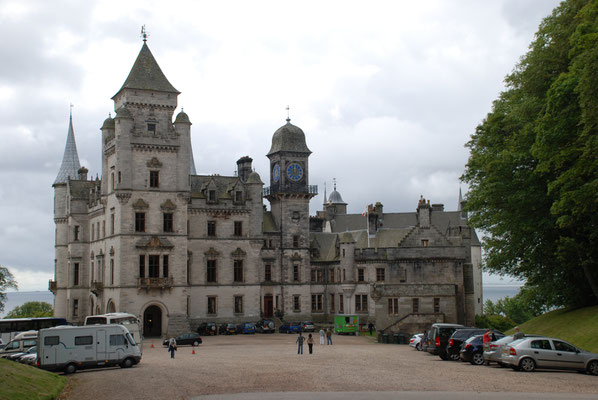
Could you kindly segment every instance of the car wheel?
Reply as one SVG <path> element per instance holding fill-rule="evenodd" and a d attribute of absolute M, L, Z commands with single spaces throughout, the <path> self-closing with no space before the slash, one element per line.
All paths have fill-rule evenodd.
<path fill-rule="evenodd" d="M 458 361 L 460 360 L 460 356 L 459 353 L 453 353 L 449 355 L 449 359 L 452 361 Z"/>
<path fill-rule="evenodd" d="M 593 360 L 588 363 L 587 370 L 590 374 L 595 375 L 595 376 L 598 375 L 598 362 L 597 360 Z"/>
<path fill-rule="evenodd" d="M 534 360 L 530 358 L 525 358 L 521 360 L 519 365 L 521 369 L 525 372 L 532 372 L 536 369 L 536 364 Z"/>
<path fill-rule="evenodd" d="M 416 348 L 418 351 L 422 351 L 422 347 L 420 343 L 419 342 L 416 346 Z"/>
<path fill-rule="evenodd" d="M 513 365 L 511 365 L 511 367 L 514 371 L 518 371 L 521 369 L 517 366 Z"/>
<path fill-rule="evenodd" d="M 133 363 L 133 361 L 129 358 L 127 358 L 120 364 L 121 368 L 128 368 L 132 367 Z"/>
<path fill-rule="evenodd" d="M 197 347 L 198 345 L 199 347 L 199 342 L 198 341 L 194 341 L 193 346 Z"/>
<path fill-rule="evenodd" d="M 67 374 L 71 374 L 75 373 L 77 369 L 75 365 L 74 364 L 70 364 L 66 366 L 64 373 Z"/>
<path fill-rule="evenodd" d="M 472 356 L 471 364 L 476 365 L 482 365 L 484 364 L 484 360 L 483 355 L 482 353 L 474 353 Z"/>
<path fill-rule="evenodd" d="M 446 361 L 447 359 L 448 361 L 448 357 L 446 353 L 440 353 L 439 356 L 441 359 Z"/>

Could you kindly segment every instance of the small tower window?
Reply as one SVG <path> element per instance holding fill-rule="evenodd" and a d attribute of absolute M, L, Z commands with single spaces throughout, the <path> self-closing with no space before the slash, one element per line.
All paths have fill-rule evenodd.
<path fill-rule="evenodd" d="M 154 123 L 148 123 L 147 127 L 148 129 L 148 133 L 153 134 L 157 133 L 156 132 L 156 124 Z"/>
<path fill-rule="evenodd" d="M 159 186 L 159 171 L 150 171 L 150 187 L 154 188 L 158 188 Z"/>

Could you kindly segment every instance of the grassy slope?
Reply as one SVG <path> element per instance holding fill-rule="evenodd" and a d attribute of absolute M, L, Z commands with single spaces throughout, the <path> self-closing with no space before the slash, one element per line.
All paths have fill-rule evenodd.
<path fill-rule="evenodd" d="M 56 399 L 64 387 L 66 381 L 65 377 L 30 366 L 3 359 L 0 359 L 0 399 L 20 400 L 39 399 Z"/>
<path fill-rule="evenodd" d="M 549 312 L 533 319 L 519 326 L 520 330 L 524 333 L 544 335 L 562 339 L 583 349 L 596 353 L 598 353 L 598 306 L 593 306 L 579 309 L 571 310 L 562 309 Z"/>

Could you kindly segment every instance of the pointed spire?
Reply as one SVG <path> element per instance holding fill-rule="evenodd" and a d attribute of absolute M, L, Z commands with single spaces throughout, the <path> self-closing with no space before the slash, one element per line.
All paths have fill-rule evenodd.
<path fill-rule="evenodd" d="M 70 177 L 72 179 L 78 179 L 78 170 L 81 168 L 78 156 L 74 134 L 72 119 L 72 104 L 71 106 L 68 134 L 64 153 L 62 163 L 54 184 L 62 183 L 66 183 Z"/>
<path fill-rule="evenodd" d="M 461 189 L 459 186 L 459 194 L 458 207 L 458 211 L 461 211 L 462 209 L 463 198 L 462 195 Z"/>
<path fill-rule="evenodd" d="M 180 94 L 170 83 L 165 76 L 151 52 L 145 40 L 133 66 L 125 82 L 117 94 L 126 89 L 137 89 L 159 91 Z"/>
<path fill-rule="evenodd" d="M 324 199 L 323 203 L 325 206 L 328 202 L 326 190 L 326 182 L 324 182 Z"/>

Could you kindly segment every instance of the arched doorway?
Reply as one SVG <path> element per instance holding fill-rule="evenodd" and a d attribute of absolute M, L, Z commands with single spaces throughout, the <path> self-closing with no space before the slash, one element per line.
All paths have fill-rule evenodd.
<path fill-rule="evenodd" d="M 110 313 L 114 313 L 116 312 L 116 308 L 114 302 L 111 300 L 109 300 L 107 307 L 107 312 Z"/>
<path fill-rule="evenodd" d="M 158 306 L 152 305 L 147 308 L 144 312 L 143 317 L 143 337 L 161 337 L 162 311 Z"/>

